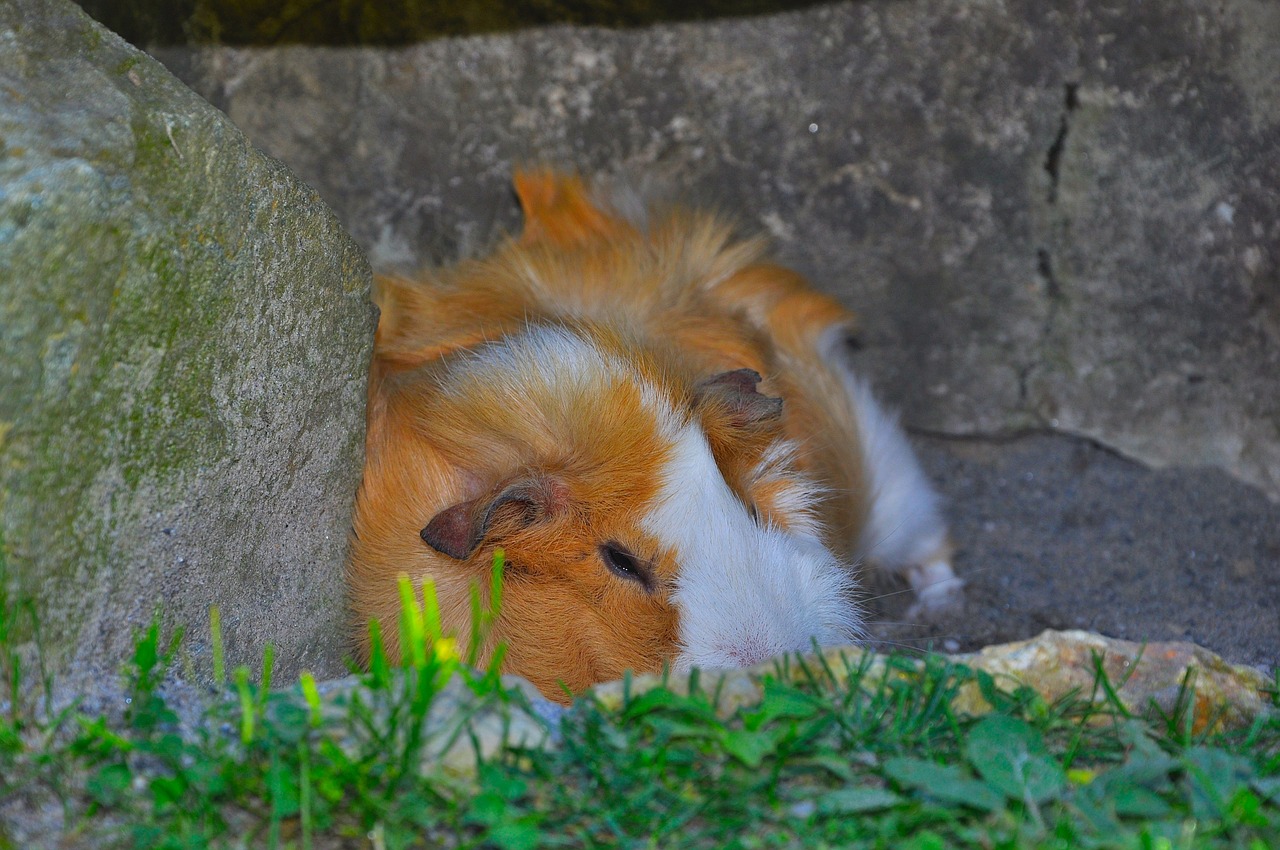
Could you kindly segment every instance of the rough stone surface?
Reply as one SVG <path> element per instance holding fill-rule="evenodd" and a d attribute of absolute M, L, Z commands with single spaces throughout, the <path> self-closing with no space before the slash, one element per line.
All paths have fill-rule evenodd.
<path fill-rule="evenodd" d="M 658 175 L 679 194 L 737 213 L 747 229 L 772 233 L 782 256 L 864 315 L 863 360 L 881 390 L 915 427 L 948 434 L 999 435 L 1037 427 L 1083 434 L 1150 464 L 1213 465 L 1280 496 L 1280 55 L 1280 7 L 1268 0 L 1178 0 L 1168 4 L 908 2 L 881 1 L 829 6 L 789 15 L 621 32 L 565 28 L 430 43 L 399 50 L 272 49 L 164 49 L 157 54 L 270 152 L 289 163 L 327 199 L 378 267 L 411 267 L 479 251 L 516 218 L 506 185 L 514 162 L 549 161 L 597 174 Z"/>
<path fill-rule="evenodd" d="M 1199 734 L 1208 730 L 1247 727 L 1258 715 L 1274 711 L 1269 693 L 1272 682 L 1252 668 L 1232 665 L 1202 647 L 1186 642 L 1162 642 L 1140 643 L 1112 639 L 1075 630 L 1062 632 L 1047 631 L 1031 640 L 983 648 L 979 653 L 955 657 L 956 662 L 989 673 L 999 681 L 1029 686 L 1051 703 L 1074 694 L 1090 694 L 1094 702 L 1104 704 L 1113 698 L 1096 684 L 1100 669 L 1125 708 L 1139 714 L 1153 705 L 1169 717 L 1181 709 L 1188 710 L 1192 733 Z M 960 694 L 960 708 L 977 714 L 991 707 L 974 687 Z"/>
<path fill-rule="evenodd" d="M 914 441 L 927 471 L 943 492 L 957 545 L 955 567 L 966 583 L 964 605 L 930 624 L 904 621 L 911 596 L 887 581 L 868 583 L 874 629 L 884 644 L 962 652 L 1028 638 L 1046 629 L 1084 629 L 1127 640 L 1184 641 L 1200 644 L 1235 662 L 1266 668 L 1280 666 L 1280 509 L 1260 492 L 1217 470 L 1150 469 L 1083 440 L 1041 433 L 1003 441 L 931 437 Z"/>
<path fill-rule="evenodd" d="M 1271 681 L 1252 668 L 1231 665 L 1207 650 L 1186 642 L 1133 643 L 1078 631 L 1046 631 L 1033 639 L 988 647 L 977 653 L 954 656 L 949 660 L 992 675 L 998 687 L 1011 692 L 1026 685 L 1051 702 L 1073 693 L 1103 705 L 1111 698 L 1104 690 L 1092 688 L 1097 676 L 1096 658 L 1125 709 L 1143 713 L 1153 703 L 1167 714 L 1173 711 L 1185 686 L 1195 696 L 1188 707 L 1195 732 L 1246 727 L 1261 713 L 1274 710 L 1267 692 Z M 778 660 L 748 669 L 699 674 L 698 686 L 703 692 L 718 694 L 717 711 L 724 716 L 757 703 L 763 695 L 763 678 L 771 676 L 801 680 L 811 674 L 799 665 Z M 822 670 L 829 671 L 836 687 L 846 684 L 850 672 L 866 665 L 865 683 L 873 687 L 886 675 L 896 675 L 883 658 L 856 646 L 824 649 Z M 644 675 L 627 682 L 611 682 L 593 689 L 605 705 L 621 705 L 627 694 L 635 695 L 665 684 L 662 676 Z M 965 684 L 956 695 L 956 709 L 974 716 L 991 709 L 974 682 Z M 688 693 L 693 679 L 673 676 L 664 681 L 675 692 Z M 808 670 L 820 668 L 811 658 Z"/>
<path fill-rule="evenodd" d="M 346 624 L 341 567 L 362 458 L 364 392 L 373 318 L 367 262 L 320 198 L 278 163 L 262 155 L 221 115 L 152 60 L 95 24 L 68 2 L 19 0 L 0 4 L 0 524 L 11 580 L 37 600 L 47 657 L 68 683 L 109 682 L 132 646 L 131 635 L 161 605 L 169 625 L 186 625 L 193 673 L 209 675 L 208 608 L 220 604 L 229 664 L 260 661 L 264 642 L 273 643 L 280 676 L 308 667 L 323 675 L 341 672 Z"/>

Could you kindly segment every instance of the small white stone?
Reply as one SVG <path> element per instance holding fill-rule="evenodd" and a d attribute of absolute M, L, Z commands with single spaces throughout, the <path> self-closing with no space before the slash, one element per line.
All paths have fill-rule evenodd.
<path fill-rule="evenodd" d="M 1245 270 L 1252 276 L 1256 276 L 1261 271 L 1263 258 L 1262 251 L 1256 246 L 1251 246 L 1243 252 L 1242 259 Z"/>

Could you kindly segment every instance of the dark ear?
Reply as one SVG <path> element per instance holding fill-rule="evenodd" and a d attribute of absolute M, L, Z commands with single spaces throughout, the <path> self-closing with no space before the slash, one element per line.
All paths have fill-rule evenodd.
<path fill-rule="evenodd" d="M 561 481 L 545 477 L 521 479 L 508 485 L 495 495 L 488 495 L 455 504 L 441 511 L 422 530 L 420 535 L 426 543 L 438 552 L 460 560 L 469 557 L 484 540 L 495 517 L 501 511 L 511 511 L 523 526 L 528 526 L 561 512 L 567 507 L 568 499 L 567 490 Z"/>
<path fill-rule="evenodd" d="M 728 411 L 734 424 L 742 426 L 776 420 L 781 416 L 783 399 L 761 395 L 756 388 L 761 379 L 761 375 L 748 367 L 718 374 L 702 380 L 695 387 L 696 404 L 714 403 L 721 406 Z"/>

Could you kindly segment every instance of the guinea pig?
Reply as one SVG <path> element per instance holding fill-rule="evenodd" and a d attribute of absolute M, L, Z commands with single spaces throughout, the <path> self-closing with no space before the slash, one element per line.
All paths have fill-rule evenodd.
<path fill-rule="evenodd" d="M 471 586 L 486 588 L 495 548 L 505 554 L 501 609 L 481 654 L 505 643 L 504 671 L 525 677 L 553 700 L 631 672 L 750 666 L 782 653 L 854 641 L 863 635 L 854 569 L 864 562 L 907 576 L 923 610 L 947 604 L 958 591 L 939 502 L 893 417 L 885 413 L 847 361 L 846 341 L 855 317 L 795 273 L 766 260 L 761 241 L 737 239 L 721 217 L 676 206 L 628 205 L 591 191 L 578 176 L 542 170 L 517 173 L 514 186 L 525 216 L 522 233 L 501 243 L 491 255 L 411 279 L 379 276 L 375 296 L 381 310 L 370 382 L 366 466 L 357 501 L 348 577 L 359 651 L 368 659 L 368 620 L 377 619 L 390 652 L 397 654 L 398 576 L 433 580 L 445 629 L 468 635 Z"/>

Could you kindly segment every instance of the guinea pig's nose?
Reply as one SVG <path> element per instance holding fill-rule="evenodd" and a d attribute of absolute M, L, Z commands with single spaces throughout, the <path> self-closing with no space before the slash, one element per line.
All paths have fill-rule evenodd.
<path fill-rule="evenodd" d="M 725 667 L 751 667 L 771 659 L 776 653 L 775 649 L 769 646 L 767 642 L 751 636 L 744 636 L 731 643 L 722 645 L 717 648 L 725 660 Z"/>

